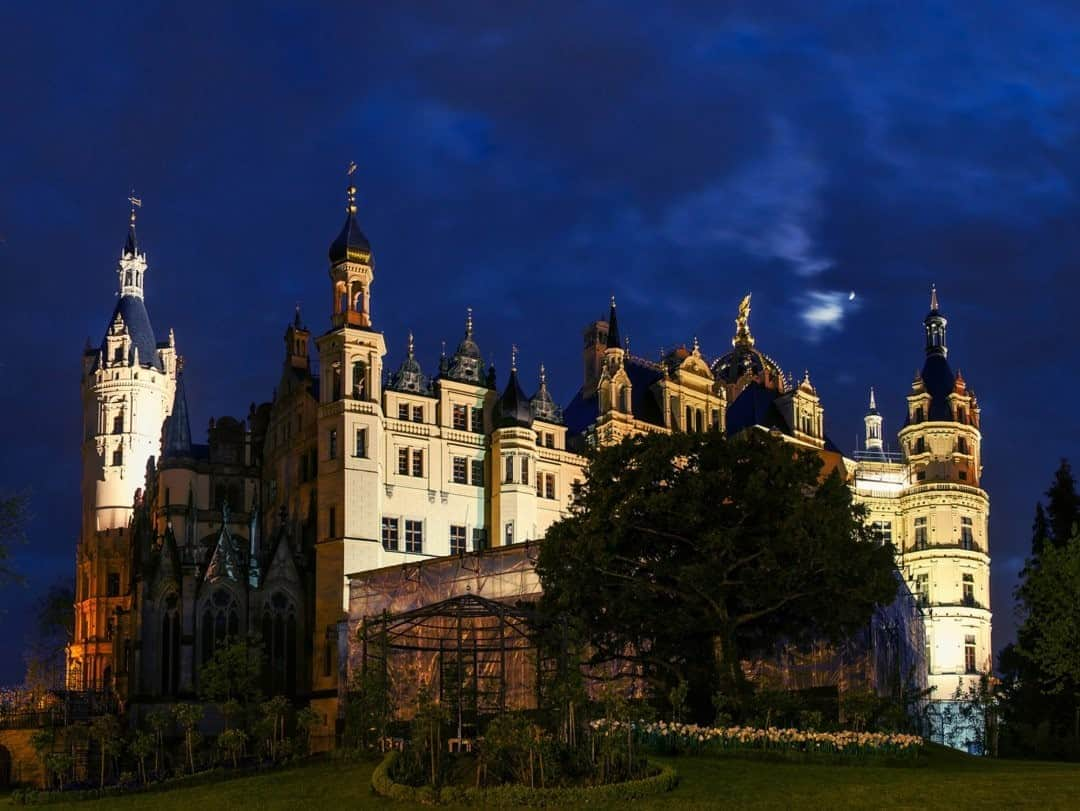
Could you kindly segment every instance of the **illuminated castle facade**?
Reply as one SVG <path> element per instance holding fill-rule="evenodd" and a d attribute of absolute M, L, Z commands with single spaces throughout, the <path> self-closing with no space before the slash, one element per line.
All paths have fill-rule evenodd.
<path fill-rule="evenodd" d="M 313 336 L 298 312 L 285 329 L 280 380 L 271 401 L 251 408 L 246 418 L 211 419 L 206 445 L 194 441 L 175 341 L 156 342 L 143 299 L 147 260 L 136 242 L 134 212 L 119 266 L 119 300 L 101 343 L 84 356 L 83 520 L 77 551 L 76 634 L 68 652 L 68 683 L 80 689 L 112 689 L 136 707 L 195 695 L 200 668 L 225 638 L 258 635 L 265 651 L 264 690 L 307 700 L 327 721 L 322 740 L 331 742 L 344 666 L 339 637 L 348 608 L 348 576 L 383 567 L 536 540 L 569 509 L 575 484 L 584 478 L 585 449 L 640 432 L 764 430 L 822 456 L 826 472 L 838 471 L 870 509 L 884 537 L 896 544 L 903 571 L 927 606 L 933 675 L 951 695 L 958 667 L 977 674 L 989 670 L 987 496 L 980 488 L 978 406 L 945 362 L 944 319 L 935 306 L 927 321 L 927 364 L 909 399 L 909 421 L 900 434 L 901 458 L 884 453 L 880 415 L 867 416 L 867 447 L 851 460 L 826 436 L 824 408 L 808 373 L 798 383 L 757 347 L 749 327 L 750 296 L 741 302 L 731 350 L 710 362 L 695 339 L 654 362 L 632 355 L 621 340 L 614 299 L 607 317 L 584 329 L 582 387 L 564 410 L 552 400 L 542 368 L 527 395 L 514 359 L 506 382 L 497 388 L 495 369 L 483 365 L 470 310 L 458 348 L 426 375 L 409 336 L 405 355 L 392 365 L 373 308 L 376 268 L 372 247 L 356 221 L 355 189 L 349 187 L 345 223 L 328 251 L 329 329 Z M 967 649 L 975 636 L 974 665 Z"/>

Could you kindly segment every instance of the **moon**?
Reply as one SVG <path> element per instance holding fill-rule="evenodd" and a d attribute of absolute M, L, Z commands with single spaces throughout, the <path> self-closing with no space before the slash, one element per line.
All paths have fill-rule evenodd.
<path fill-rule="evenodd" d="M 854 301 L 856 296 L 856 295 L 855 291 L 851 290 L 849 294 L 848 300 L 850 301 Z"/>

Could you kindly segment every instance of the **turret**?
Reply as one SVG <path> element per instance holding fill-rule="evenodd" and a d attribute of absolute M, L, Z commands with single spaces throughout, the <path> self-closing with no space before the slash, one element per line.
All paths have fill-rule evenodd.
<path fill-rule="evenodd" d="M 864 418 L 865 434 L 864 447 L 867 452 L 878 453 L 883 452 L 883 418 L 877 410 L 874 391 L 872 387 L 870 390 L 869 409 Z"/>

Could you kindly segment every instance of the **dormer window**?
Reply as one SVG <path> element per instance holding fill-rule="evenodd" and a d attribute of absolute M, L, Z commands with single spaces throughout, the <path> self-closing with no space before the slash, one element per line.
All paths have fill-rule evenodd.
<path fill-rule="evenodd" d="M 925 419 L 925 415 L 923 407 L 920 406 L 915 409 L 914 416 L 914 422 L 919 423 L 923 422 Z"/>

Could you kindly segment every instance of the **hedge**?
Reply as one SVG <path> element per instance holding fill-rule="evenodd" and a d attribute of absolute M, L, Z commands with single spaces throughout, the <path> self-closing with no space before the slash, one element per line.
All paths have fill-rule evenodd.
<path fill-rule="evenodd" d="M 679 776 L 672 767 L 650 762 L 650 766 L 658 769 L 658 773 L 649 777 L 620 783 L 592 786 L 546 788 L 536 789 L 520 785 L 505 785 L 488 788 L 464 788 L 452 786 L 445 787 L 438 795 L 431 786 L 413 787 L 394 782 L 389 773 L 401 752 L 390 751 L 372 775 L 372 787 L 376 793 L 392 799 L 430 805 L 440 802 L 496 807 L 584 806 L 638 800 L 671 791 L 678 785 Z"/>

